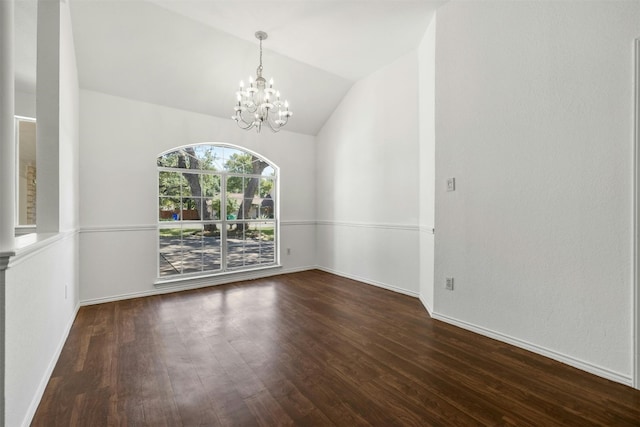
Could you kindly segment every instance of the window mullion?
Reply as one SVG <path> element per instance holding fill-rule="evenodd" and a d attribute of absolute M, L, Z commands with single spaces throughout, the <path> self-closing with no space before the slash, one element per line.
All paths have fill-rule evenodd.
<path fill-rule="evenodd" d="M 227 174 L 223 173 L 221 176 L 220 203 L 221 205 L 221 250 L 221 267 L 222 271 L 227 271 L 227 192 L 226 188 L 227 184 Z"/>

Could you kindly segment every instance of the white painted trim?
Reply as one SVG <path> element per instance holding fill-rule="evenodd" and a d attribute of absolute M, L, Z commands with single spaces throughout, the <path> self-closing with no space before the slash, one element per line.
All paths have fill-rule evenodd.
<path fill-rule="evenodd" d="M 317 266 L 316 269 L 339 276 L 361 282 L 370 285 L 374 286 L 406 295 L 417 298 L 419 297 L 418 293 L 401 288 L 381 282 L 365 278 L 360 276 L 349 274 L 322 266 Z"/>
<path fill-rule="evenodd" d="M 413 231 L 420 231 L 420 227 L 418 225 L 406 224 L 373 223 L 359 222 L 335 221 L 320 220 L 316 221 L 317 225 L 328 226 L 353 227 L 371 228 L 382 229 L 398 230 Z"/>
<path fill-rule="evenodd" d="M 22 423 L 21 424 L 22 427 L 28 427 L 31 423 L 38 407 L 51 376 L 60 356 L 76 317 L 80 307 L 78 302 L 75 307 L 72 315 L 68 321 L 63 334 L 51 359 L 28 408 Z"/>
<path fill-rule="evenodd" d="M 73 237 L 77 234 L 76 230 L 69 231 L 56 233 L 36 234 L 21 236 L 16 239 L 16 244 L 20 243 L 20 239 L 24 239 L 25 246 L 16 249 L 14 257 L 10 259 L 7 269 L 13 267 L 23 262 L 41 252 L 57 244 L 58 243 Z"/>
<path fill-rule="evenodd" d="M 426 310 L 429 315 L 429 316 L 433 318 L 433 310 L 431 306 L 428 303 L 422 296 L 423 295 L 419 295 L 419 299 L 423 306 Z"/>
<path fill-rule="evenodd" d="M 80 233 L 93 233 L 116 232 L 129 232 L 152 231 L 156 232 L 158 228 L 158 224 L 142 224 L 138 225 L 109 225 L 80 227 Z M 291 220 L 289 221 L 280 221 L 280 226 L 315 226 L 317 221 L 311 220 Z"/>
<path fill-rule="evenodd" d="M 182 283 L 182 284 L 189 283 L 197 284 L 203 281 L 210 282 L 220 277 L 230 276 L 238 278 L 246 274 L 250 274 L 270 270 L 282 270 L 282 266 L 279 264 L 271 264 L 266 266 L 257 266 L 253 268 L 249 268 L 240 270 L 214 271 L 206 273 L 192 273 L 193 275 L 178 274 L 180 275 L 162 277 L 155 280 L 154 285 L 159 287 L 172 286 Z"/>
<path fill-rule="evenodd" d="M 80 233 L 91 233 L 114 232 L 125 232 L 132 231 L 130 232 L 147 231 L 157 231 L 159 225 L 155 224 L 143 224 L 139 225 L 114 225 L 96 226 L 80 227 Z"/>
<path fill-rule="evenodd" d="M 640 155 L 640 38 L 635 40 L 635 81 L 634 142 L 633 171 L 634 175 L 633 186 L 633 257 L 632 263 L 633 273 L 632 281 L 633 287 L 632 291 L 633 299 L 633 315 L 634 323 L 632 328 L 633 334 L 632 338 L 633 386 L 640 391 L 640 235 L 639 237 L 640 229 Z"/>
<path fill-rule="evenodd" d="M 36 225 L 17 225 L 15 228 L 15 233 L 16 237 L 34 233 L 38 232 L 37 231 Z"/>
<path fill-rule="evenodd" d="M 280 223 L 281 226 L 316 226 L 316 221 L 314 220 L 281 220 Z"/>
<path fill-rule="evenodd" d="M 434 319 L 442 321 L 461 328 L 532 352 L 549 358 L 598 376 L 626 385 L 631 386 L 633 381 L 631 377 L 590 363 L 528 342 L 517 338 L 463 321 L 452 318 L 435 312 L 432 316 Z"/>
<path fill-rule="evenodd" d="M 110 302 L 150 296 L 208 287 L 250 280 L 265 278 L 273 276 L 299 272 L 316 269 L 316 266 L 307 266 L 285 269 L 278 269 L 254 271 L 250 273 L 237 273 L 237 275 L 229 275 L 221 277 L 193 278 L 189 283 L 183 284 L 167 285 L 157 286 L 153 289 L 143 291 L 98 298 L 89 299 L 80 301 L 80 306 L 86 306 Z"/>
<path fill-rule="evenodd" d="M 422 233 L 430 234 L 434 235 L 435 233 L 435 228 L 431 227 L 423 226 L 419 226 L 419 231 Z"/>

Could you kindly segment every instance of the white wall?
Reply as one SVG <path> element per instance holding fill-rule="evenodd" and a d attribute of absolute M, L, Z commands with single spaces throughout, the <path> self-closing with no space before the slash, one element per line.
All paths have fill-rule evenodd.
<path fill-rule="evenodd" d="M 621 382 L 630 383 L 632 371 L 632 254 L 631 250 L 632 192 L 633 38 L 640 36 L 640 2 L 450 2 L 438 10 L 436 63 L 436 197 L 435 308 L 437 316 L 520 345 Z M 447 177 L 456 177 L 456 192 L 444 192 Z M 455 291 L 444 290 L 445 276 L 455 277 Z"/>
<path fill-rule="evenodd" d="M 419 118 L 419 212 L 420 240 L 419 278 L 420 282 L 419 293 L 420 299 L 430 313 L 434 310 L 434 236 L 433 232 L 435 221 L 435 103 L 435 77 L 436 21 L 437 13 L 434 13 L 432 19 L 418 48 L 418 68 L 419 106 L 418 110 Z"/>
<path fill-rule="evenodd" d="M 15 91 L 15 115 L 32 118 L 36 118 L 36 97 L 35 93 L 29 93 L 21 91 Z"/>
<path fill-rule="evenodd" d="M 356 83 L 342 101 L 316 138 L 317 192 L 317 263 L 324 270 L 417 296 L 419 284 L 418 185 L 418 135 L 417 52 L 411 52 Z"/>
<path fill-rule="evenodd" d="M 78 301 L 76 286 L 78 281 L 75 261 L 77 257 L 77 235 L 69 234 L 35 254 L 19 258 L 6 272 L 6 403 L 5 426 L 28 426 L 32 418 L 52 372 L 76 313 Z"/>
<path fill-rule="evenodd" d="M 72 208 L 68 212 L 71 221 L 65 232 L 47 236 L 39 236 L 40 242 L 18 250 L 17 256 L 11 259 L 6 274 L 6 403 L 5 426 L 27 426 L 30 422 L 68 334 L 78 306 L 78 237 L 72 223 L 77 217 Z M 49 99 L 38 105 L 38 111 L 43 111 L 48 118 L 59 118 L 60 134 L 48 134 L 46 140 L 51 141 L 59 140 L 64 161 L 56 154 L 46 160 L 54 165 L 49 170 L 66 169 L 60 176 L 60 185 L 67 187 L 55 204 L 61 206 L 77 206 L 77 193 L 73 189 L 77 184 L 77 149 L 78 145 L 77 128 L 78 87 L 68 4 L 45 1 L 38 9 L 43 15 L 38 18 L 47 22 L 48 47 L 53 47 L 61 52 L 60 57 L 52 56 L 38 57 L 43 70 L 53 70 L 59 78 L 42 80 L 55 87 L 46 88 L 50 93 L 59 92 L 61 98 Z"/>
<path fill-rule="evenodd" d="M 277 164 L 280 168 L 281 248 L 291 248 L 291 256 L 282 251 L 283 272 L 305 269 L 315 265 L 315 236 L 314 232 L 315 200 L 314 196 L 315 184 L 314 139 L 310 136 L 283 131 L 276 135 L 267 130 L 261 133 L 241 131 L 231 119 L 226 120 L 205 115 L 84 90 L 81 93 L 80 161 L 81 277 L 81 301 L 86 302 L 98 302 L 111 299 L 155 293 L 167 288 L 153 287 L 157 276 L 157 241 L 156 236 L 157 210 L 157 157 L 161 152 L 177 146 L 203 142 L 222 142 L 234 144 L 253 150 Z M 213 278 L 201 283 L 217 283 Z"/>
<path fill-rule="evenodd" d="M 79 95 L 78 76 L 70 15 L 68 10 L 69 6 L 65 3 L 60 17 L 61 23 L 60 30 L 61 34 L 60 53 L 60 74 L 59 85 L 60 89 L 59 112 L 59 144 L 58 148 L 59 164 L 59 231 L 78 230 L 79 202 L 78 162 L 79 154 Z"/>

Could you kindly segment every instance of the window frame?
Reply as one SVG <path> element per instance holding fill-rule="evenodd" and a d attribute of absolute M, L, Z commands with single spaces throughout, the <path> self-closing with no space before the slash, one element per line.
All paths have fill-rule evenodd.
<path fill-rule="evenodd" d="M 280 169 L 276 164 L 264 156 L 246 148 L 232 144 L 212 142 L 190 144 L 174 147 L 159 154 L 156 158 L 156 246 L 157 254 L 156 259 L 157 265 L 156 270 L 157 284 L 209 277 L 215 277 L 281 267 L 280 246 Z M 160 172 L 168 172 L 189 173 L 220 177 L 220 210 L 219 219 L 162 221 L 159 214 L 161 206 L 160 201 L 161 197 L 167 197 L 160 194 Z M 199 225 L 213 224 L 220 228 L 220 268 L 215 270 L 205 270 L 183 273 L 183 266 L 180 273 L 165 275 L 161 275 L 161 252 L 160 230 L 170 228 L 172 223 L 176 229 L 186 224 Z M 273 171 L 273 175 L 259 175 L 248 173 L 231 172 L 226 170 L 188 169 L 175 167 L 157 166 L 157 160 L 163 156 L 185 148 L 208 146 L 225 149 L 229 149 L 253 156 L 268 164 Z M 237 267 L 229 267 L 228 250 L 228 226 L 240 222 L 248 224 L 273 223 L 273 262 Z M 227 181 L 229 177 L 268 179 L 273 181 L 271 193 L 274 200 L 273 207 L 273 217 L 266 219 L 255 218 L 229 219 L 227 209 Z M 181 259 L 184 259 L 184 245 L 181 244 Z M 185 198 L 181 190 L 180 199 Z"/>
<path fill-rule="evenodd" d="M 33 123 L 37 125 L 37 118 L 18 115 L 14 115 L 14 133 L 15 155 L 14 163 L 15 165 L 15 180 L 14 203 L 15 207 L 14 218 L 14 227 L 16 235 L 21 235 L 35 232 L 37 221 L 37 204 L 35 210 L 36 218 L 36 222 L 27 224 L 20 224 L 20 199 L 21 195 L 20 186 L 21 175 L 20 174 L 21 168 L 20 123 L 25 122 Z M 35 165 L 37 171 L 37 157 Z M 37 141 L 36 143 L 36 154 L 37 152 Z M 37 193 L 37 182 L 36 184 L 36 195 Z"/>

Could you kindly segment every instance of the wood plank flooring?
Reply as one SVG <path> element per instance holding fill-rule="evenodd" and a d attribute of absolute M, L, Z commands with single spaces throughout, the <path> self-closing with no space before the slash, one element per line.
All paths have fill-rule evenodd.
<path fill-rule="evenodd" d="M 471 426 L 480 425 L 555 426 L 640 426 L 640 391 L 586 373 L 532 353 L 431 319 L 416 299 L 318 271 L 311 271 L 240 283 L 81 308 L 31 425 L 36 426 L 277 426 L 284 425 L 311 426 Z"/>

